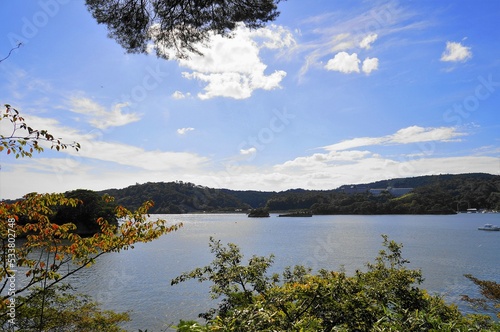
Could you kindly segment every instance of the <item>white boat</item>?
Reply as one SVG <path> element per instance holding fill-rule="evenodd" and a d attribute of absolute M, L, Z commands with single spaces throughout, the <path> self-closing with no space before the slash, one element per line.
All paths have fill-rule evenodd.
<path fill-rule="evenodd" d="M 482 227 L 478 227 L 478 230 L 491 231 L 500 231 L 500 227 L 499 227 L 495 225 L 490 224 L 486 224 Z"/>

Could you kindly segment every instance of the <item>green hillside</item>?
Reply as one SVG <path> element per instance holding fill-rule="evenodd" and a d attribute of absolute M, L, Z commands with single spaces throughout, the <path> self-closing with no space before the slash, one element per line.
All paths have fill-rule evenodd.
<path fill-rule="evenodd" d="M 352 186 L 348 185 L 330 190 L 316 190 L 294 189 L 280 192 L 248 191 L 209 188 L 182 181 L 138 184 L 122 189 L 109 189 L 101 192 L 115 197 L 117 203 L 130 208 L 136 208 L 146 200 L 153 200 L 155 205 L 149 212 L 154 213 L 231 212 L 263 207 L 273 211 L 311 210 L 314 214 L 434 214 L 453 213 L 471 208 L 494 210 L 500 210 L 500 176 L 481 173 L 470 174 L 421 176 L 417 177 L 393 179 L 355 185 L 364 189 L 357 193 L 347 193 L 344 188 Z M 383 191 L 378 194 L 369 193 L 369 189 L 383 189 L 388 187 L 397 188 L 414 188 L 411 192 L 399 197 Z"/>
<path fill-rule="evenodd" d="M 473 174 L 441 175 L 394 179 L 356 185 L 357 190 L 350 193 L 345 189 L 353 187 L 352 185 L 342 186 L 336 190 L 323 192 L 317 191 L 311 191 L 284 193 L 277 194 L 268 201 L 267 206 L 270 210 L 310 209 L 314 214 L 450 214 L 459 211 L 465 211 L 469 208 L 492 210 L 500 210 L 500 176 L 480 173 Z M 383 189 L 390 188 L 414 188 L 408 193 L 399 197 L 394 196 L 388 191 L 382 191 L 378 194 L 371 193 L 369 189 Z"/>
<path fill-rule="evenodd" d="M 114 197 L 116 203 L 132 209 L 138 207 L 143 201 L 152 200 L 155 204 L 149 213 L 162 214 L 171 214 L 201 212 L 228 211 L 234 211 L 238 209 L 249 209 L 251 206 L 243 202 L 234 195 L 230 195 L 222 190 L 205 187 L 186 182 L 179 181 L 166 183 L 163 182 L 155 183 L 136 184 L 123 189 L 110 189 L 102 191 L 102 194 L 106 193 Z"/>

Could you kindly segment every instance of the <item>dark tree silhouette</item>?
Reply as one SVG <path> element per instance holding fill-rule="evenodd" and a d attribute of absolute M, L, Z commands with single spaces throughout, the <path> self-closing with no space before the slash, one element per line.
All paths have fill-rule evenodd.
<path fill-rule="evenodd" d="M 162 52 L 163 47 L 174 51 L 177 57 L 186 57 L 189 52 L 199 53 L 196 48 L 197 43 L 207 41 L 211 33 L 227 36 L 235 29 L 240 22 L 251 28 L 263 27 L 266 22 L 273 21 L 278 16 L 277 5 L 282 0 L 221 0 L 215 1 L 201 0 L 86 0 L 86 6 L 98 23 L 108 25 L 109 37 L 115 39 L 128 53 L 146 53 L 151 45 L 155 50 L 158 57 L 167 58 L 168 54 Z"/>

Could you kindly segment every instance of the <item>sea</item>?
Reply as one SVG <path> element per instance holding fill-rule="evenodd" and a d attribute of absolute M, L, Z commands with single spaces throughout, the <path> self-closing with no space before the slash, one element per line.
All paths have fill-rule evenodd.
<path fill-rule="evenodd" d="M 269 273 L 280 272 L 287 266 L 302 265 L 314 269 L 343 270 L 350 276 L 357 270 L 366 270 L 366 263 L 374 261 L 378 253 L 382 249 L 383 235 L 403 245 L 403 257 L 410 261 L 407 267 L 421 270 L 425 279 L 421 287 L 433 294 L 441 295 L 449 303 L 456 303 L 464 313 L 472 312 L 472 308 L 460 300 L 461 295 L 479 296 L 478 288 L 463 275 L 471 274 L 478 278 L 500 282 L 500 232 L 488 232 L 477 229 L 487 223 L 500 224 L 500 214 L 488 213 L 468 213 L 453 215 L 337 215 L 305 217 L 283 217 L 273 214 L 268 218 L 249 218 L 244 214 L 207 214 L 151 215 L 152 219 L 165 219 L 170 224 L 183 223 L 183 227 L 152 242 L 136 244 L 133 249 L 104 255 L 92 266 L 81 271 L 70 279 L 71 284 L 80 292 L 91 295 L 103 308 L 130 313 L 131 321 L 123 325 L 127 330 L 170 331 L 170 326 L 177 324 L 180 320 L 199 320 L 198 315 L 219 303 L 210 297 L 210 284 L 192 280 L 172 286 L 171 280 L 183 273 L 209 264 L 214 258 L 210 252 L 209 243 L 211 237 L 225 244 L 233 243 L 240 247 L 245 262 L 254 255 L 261 256 L 274 255 L 274 262 Z"/>

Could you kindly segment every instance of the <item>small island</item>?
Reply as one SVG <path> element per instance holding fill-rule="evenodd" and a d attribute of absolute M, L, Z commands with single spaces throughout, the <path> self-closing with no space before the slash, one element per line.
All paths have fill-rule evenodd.
<path fill-rule="evenodd" d="M 270 217 L 270 215 L 268 209 L 264 208 L 255 208 L 257 209 L 253 209 L 249 212 L 248 217 L 261 218 L 266 217 Z"/>
<path fill-rule="evenodd" d="M 313 214 L 309 211 L 294 211 L 296 212 L 292 212 L 284 214 L 280 214 L 277 216 L 282 217 L 312 217 Z"/>

